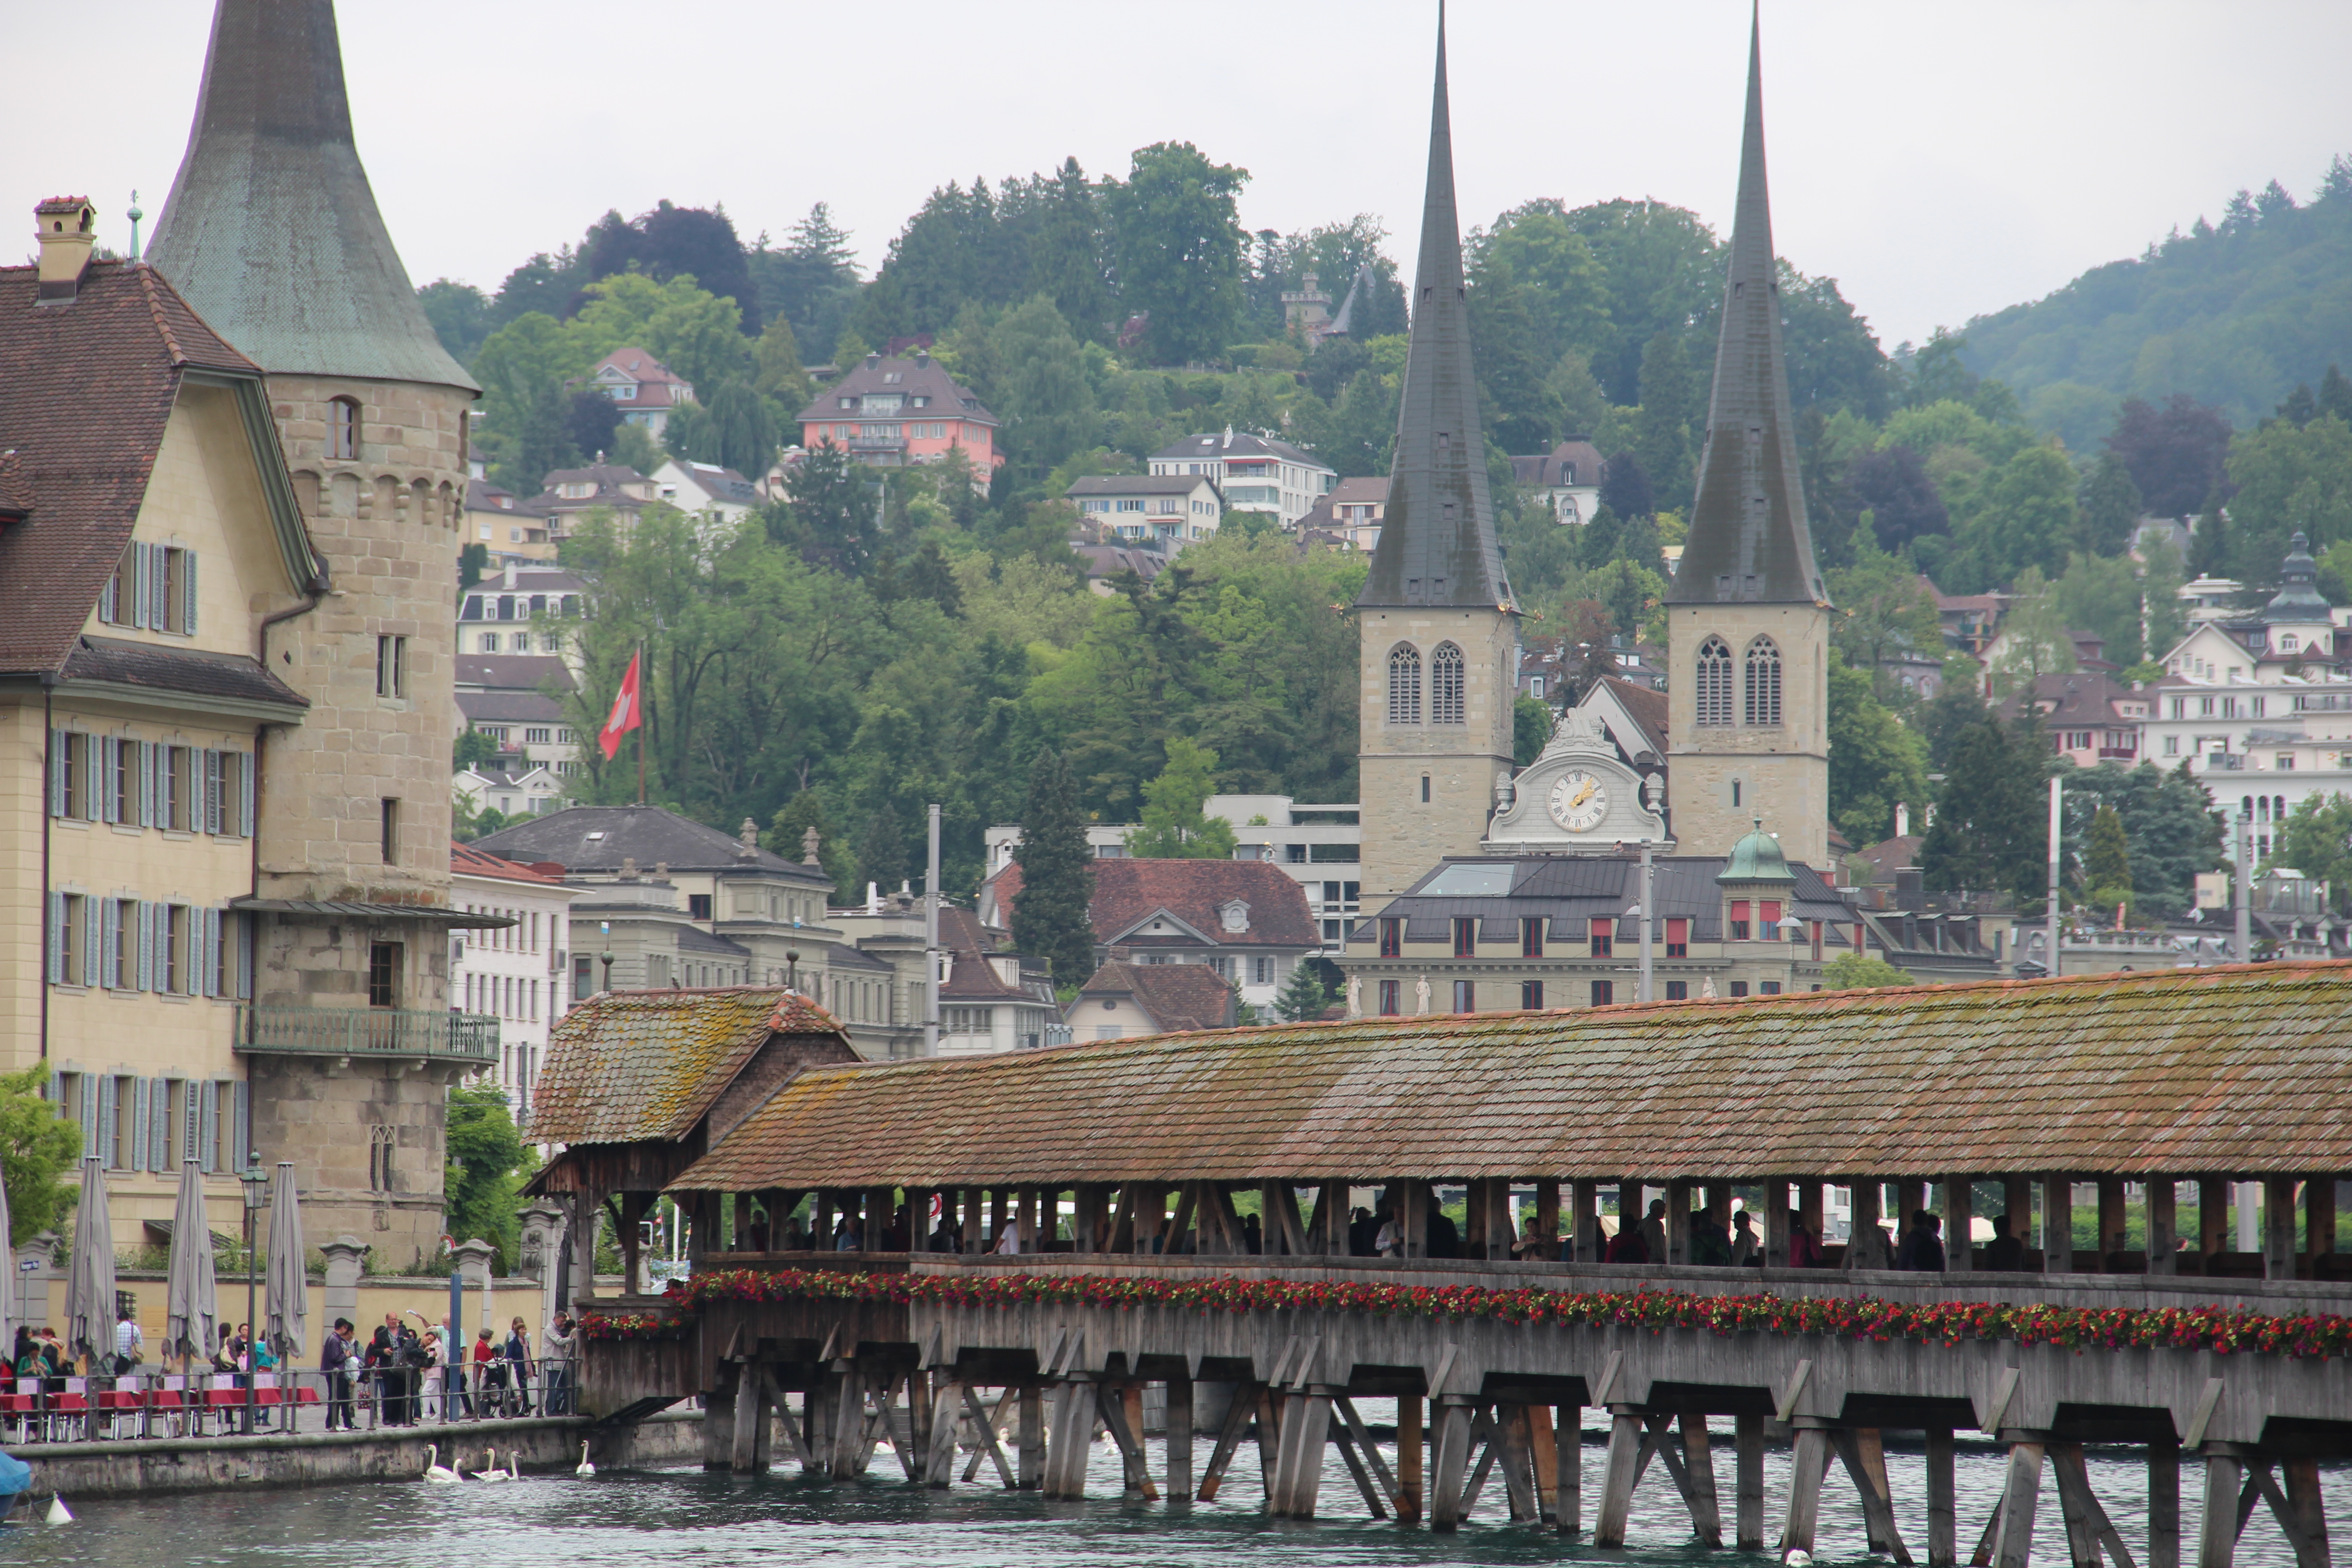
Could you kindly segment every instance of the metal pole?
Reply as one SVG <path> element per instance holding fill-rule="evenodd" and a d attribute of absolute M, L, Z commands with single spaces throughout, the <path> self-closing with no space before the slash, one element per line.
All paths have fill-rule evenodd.
<path fill-rule="evenodd" d="M 2053 978 L 2061 973 L 2060 951 L 2060 900 L 2063 820 L 2062 813 L 2063 780 L 2054 774 L 2049 781 L 2047 885 L 2046 916 L 2048 972 Z"/>
<path fill-rule="evenodd" d="M 2234 961 L 2240 963 L 2252 962 L 2250 890 L 2251 885 L 2249 858 L 2251 849 L 2250 817 L 2242 809 L 2234 823 L 2233 860 L 2235 903 L 2234 909 L 2236 949 Z"/>
<path fill-rule="evenodd" d="M 1654 844 L 1645 839 L 1641 845 L 1640 884 L 1640 958 L 1637 999 L 1644 1004 L 1654 1000 L 1653 938 L 1654 909 Z"/>
<path fill-rule="evenodd" d="M 941 805 L 934 802 L 928 806 L 928 847 L 925 904 L 926 975 L 923 1056 L 935 1058 L 939 1053 L 940 1020 L 940 902 L 939 887 L 940 875 Z"/>
<path fill-rule="evenodd" d="M 257 1335 L 254 1327 L 256 1309 L 256 1268 L 255 1247 L 256 1209 L 248 1203 L 245 1212 L 245 1244 L 247 1254 L 247 1319 L 244 1430 L 248 1436 L 254 1431 L 255 1388 L 258 1369 L 258 1358 L 257 1352 Z"/>

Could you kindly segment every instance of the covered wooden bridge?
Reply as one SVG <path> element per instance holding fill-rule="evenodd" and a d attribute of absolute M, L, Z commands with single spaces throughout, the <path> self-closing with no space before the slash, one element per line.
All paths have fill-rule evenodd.
<path fill-rule="evenodd" d="M 1528 1522 L 1583 1528 L 1581 1469 L 1555 1432 L 1601 1405 L 1612 1429 L 1591 1527 L 1597 1544 L 1622 1542 L 1634 1486 L 1662 1470 L 1706 1542 L 1727 1537 L 1705 1417 L 1730 1416 L 1736 1432 L 1730 1540 L 1764 1542 L 1763 1445 L 1791 1442 L 1795 1479 L 1777 1510 L 1781 1549 L 1806 1552 L 1831 1458 L 1858 1485 L 1874 1547 L 1906 1562 L 1879 1443 L 1890 1427 L 1927 1435 L 1928 1561 L 2024 1563 L 2046 1464 L 2077 1561 L 2178 1565 L 2181 1450 L 2202 1464 L 2206 1498 L 2197 1560 L 2222 1568 L 2251 1510 L 2267 1504 L 2308 1568 L 2328 1557 L 2316 1467 L 2352 1451 L 2352 1273 L 2335 1247 L 2336 1184 L 2352 1170 L 2352 965 L 2306 964 L 1544 1013 L 1378 1019 L 1157 1037 L 959 1061 L 799 1068 L 717 1132 L 663 1184 L 698 1216 L 698 1301 L 614 1303 L 639 1316 L 591 1354 L 588 1392 L 606 1406 L 698 1393 L 709 1404 L 713 1462 L 764 1465 L 777 1397 L 805 1394 L 786 1441 L 811 1466 L 859 1470 L 886 1433 L 913 1478 L 941 1485 L 992 1461 L 1007 1484 L 1076 1491 L 1097 1424 L 1120 1443 L 1131 1492 L 1213 1497 L 1253 1435 L 1269 1510 L 1310 1516 L 1332 1445 L 1372 1511 L 1452 1525 L 1491 1478 Z M 2084 1442 L 2144 1445 L 2151 1530 L 2135 1552 L 2117 1534 L 2084 1477 Z M 1990 1522 L 1954 1517 L 1951 1434 L 1993 1434 L 2011 1455 L 2001 1508 Z M 1894 1271 L 1876 1215 L 1889 1194 L 1896 1215 L 1941 1216 L 1942 1269 Z M 1601 1262 L 1605 1194 L 1628 1216 L 1662 1199 L 1663 1262 Z M 1348 1213 L 1375 1193 L 1400 1225 L 1401 1258 L 1352 1254 Z M 1735 1196 L 1765 1219 L 1755 1267 L 1708 1267 Z M 1820 1234 L 1823 1188 L 1847 1189 L 1854 1241 L 1811 1268 L 1789 1267 Z M 846 1215 L 878 1246 L 846 1254 L 750 1250 L 793 1228 L 827 1237 Z M 1148 1384 L 1164 1384 L 1170 1418 L 1163 1475 L 1150 1474 L 1134 1414 Z M 1197 1477 L 1187 1411 L 1203 1383 L 1233 1391 Z M 1517 1190 L 1562 1255 L 1511 1261 L 1508 1202 Z M 558 1040 L 541 1107 L 592 1100 Z M 2002 1213 L 2021 1246 L 1970 1247 L 1970 1217 Z M 1378 1443 L 1354 1402 L 1396 1398 L 1395 1440 Z M 585 1164 L 596 1151 L 548 1121 L 532 1128 Z M 955 1253 L 926 1250 L 935 1194 Z M 2231 1236 L 2254 1183 L 2254 1246 Z M 1464 1193 L 1460 1225 L 1437 1219 L 1440 1189 Z M 1010 1227 L 1022 1255 L 980 1253 Z"/>

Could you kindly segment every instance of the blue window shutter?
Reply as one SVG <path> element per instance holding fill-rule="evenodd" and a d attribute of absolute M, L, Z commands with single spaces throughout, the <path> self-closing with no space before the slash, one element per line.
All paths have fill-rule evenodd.
<path fill-rule="evenodd" d="M 149 1080 L 143 1078 L 131 1079 L 130 1134 L 128 1141 L 128 1168 L 133 1171 L 142 1171 L 148 1168 L 149 1121 Z"/>
<path fill-rule="evenodd" d="M 251 1111 L 249 1081 L 241 1079 L 234 1082 L 232 1089 L 234 1111 L 233 1120 L 233 1142 L 237 1170 L 250 1169 L 255 1163 L 251 1143 Z"/>
<path fill-rule="evenodd" d="M 67 748 L 69 743 L 68 731 L 53 728 L 49 732 L 48 770 L 49 815 L 61 818 L 67 812 Z"/>
<path fill-rule="evenodd" d="M 131 546 L 127 574 L 130 589 L 130 604 L 123 623 L 135 627 L 144 627 L 147 622 L 148 583 L 147 578 L 147 546 L 135 541 Z"/>
<path fill-rule="evenodd" d="M 199 1159 L 200 1169 L 209 1169 L 209 1163 L 200 1159 L 200 1142 L 201 1118 L 199 1109 L 199 1080 L 190 1079 L 181 1080 L 182 1120 L 181 1142 L 183 1159 Z"/>
<path fill-rule="evenodd" d="M 82 816 L 85 821 L 97 822 L 103 818 L 104 793 L 99 765 L 101 750 L 99 735 L 83 733 L 70 738 L 79 745 L 79 760 L 83 767 Z"/>
<path fill-rule="evenodd" d="M 101 590 L 98 615 L 101 622 L 111 624 L 117 622 L 116 605 L 116 593 L 117 576 L 110 575 Z"/>
<path fill-rule="evenodd" d="M 241 801 L 240 816 L 241 836 L 250 837 L 257 834 L 257 801 L 258 752 L 244 752 L 239 772 Z"/>
<path fill-rule="evenodd" d="M 111 1074 L 98 1078 L 97 1137 L 95 1151 L 105 1168 L 115 1168 L 118 1079 Z"/>
<path fill-rule="evenodd" d="M 102 944 L 100 950 L 100 982 L 110 989 L 121 988 L 122 974 L 121 958 L 123 937 L 121 901 L 110 898 L 102 900 Z"/>
<path fill-rule="evenodd" d="M 197 554 L 194 550 L 183 552 L 184 600 L 182 631 L 192 637 L 197 633 L 198 619 Z"/>
<path fill-rule="evenodd" d="M 113 765 L 118 742 L 110 737 L 100 736 L 93 739 L 95 777 L 93 794 L 99 819 L 110 823 L 118 820 L 114 801 L 115 771 Z"/>
<path fill-rule="evenodd" d="M 83 1131 L 83 1152 L 85 1155 L 96 1152 L 99 1126 L 98 1077 L 86 1071 L 78 1074 L 79 1094 L 79 1119 Z"/>
<path fill-rule="evenodd" d="M 222 948 L 222 911 L 217 909 L 207 909 L 203 911 L 205 957 L 202 971 L 202 993 L 208 996 L 218 996 L 221 993 L 219 974 Z"/>
<path fill-rule="evenodd" d="M 217 1084 L 215 1080 L 192 1080 L 190 1086 L 197 1091 L 197 1100 L 200 1113 L 196 1128 L 200 1167 L 207 1174 L 217 1170 L 218 1121 Z"/>
<path fill-rule="evenodd" d="M 149 1139 L 149 1167 L 159 1173 L 168 1171 L 170 1164 L 170 1079 L 158 1077 L 150 1083 Z"/>
<path fill-rule="evenodd" d="M 88 987 L 100 984 L 103 927 L 100 906 L 103 900 L 94 896 L 85 896 L 82 900 L 83 937 L 80 983 Z"/>
<path fill-rule="evenodd" d="M 135 903 L 134 936 L 131 939 L 135 942 L 135 989 L 143 993 L 155 989 L 152 933 L 152 905 L 142 900 Z"/>
<path fill-rule="evenodd" d="M 50 984 L 63 984 L 66 906 L 64 894 L 52 892 L 48 896 L 48 947 L 47 977 Z"/>
<path fill-rule="evenodd" d="M 200 822 L 202 831 L 217 836 L 221 831 L 221 809 L 222 795 L 220 781 L 222 753 L 218 750 L 205 749 L 199 753 Z"/>

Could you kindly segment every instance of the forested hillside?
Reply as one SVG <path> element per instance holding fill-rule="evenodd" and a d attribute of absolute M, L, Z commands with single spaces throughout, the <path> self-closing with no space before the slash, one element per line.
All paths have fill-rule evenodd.
<path fill-rule="evenodd" d="M 1968 323 L 1966 360 L 1972 370 L 2011 386 L 2035 426 L 2059 434 L 2074 451 L 2088 450 L 2128 396 L 2157 402 L 2179 393 L 2219 408 L 2240 428 L 2271 412 L 2298 384 L 2316 385 L 2329 364 L 2352 363 L 2352 160 L 2338 156 L 2312 201 L 2301 205 L 2275 180 L 2258 195 L 2241 190 L 2227 205 L 2218 224 L 2200 218 L 2139 256 L 2095 268 L 2043 300 L 2007 309 Z"/>

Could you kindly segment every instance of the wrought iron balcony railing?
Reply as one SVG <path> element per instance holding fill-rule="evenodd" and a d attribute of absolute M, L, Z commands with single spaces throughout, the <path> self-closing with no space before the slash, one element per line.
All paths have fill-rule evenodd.
<path fill-rule="evenodd" d="M 500 1022 L 494 1016 L 418 1009 L 304 1007 L 242 1005 L 236 1008 L 236 1046 L 240 1051 L 334 1056 L 408 1056 L 485 1065 L 495 1065 L 500 1058 Z"/>

